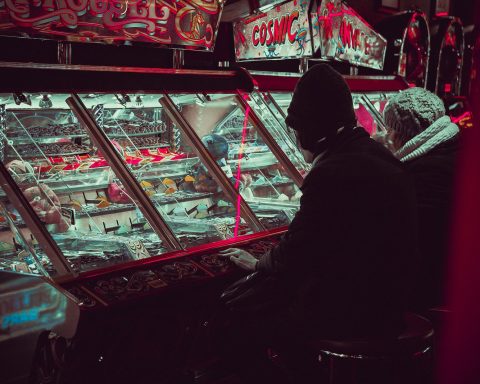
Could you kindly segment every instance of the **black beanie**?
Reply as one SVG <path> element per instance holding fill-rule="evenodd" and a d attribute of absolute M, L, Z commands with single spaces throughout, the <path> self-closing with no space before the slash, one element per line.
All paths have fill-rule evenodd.
<path fill-rule="evenodd" d="M 319 140 L 336 134 L 339 127 L 353 127 L 356 123 L 356 116 L 354 110 L 352 96 L 349 88 L 342 75 L 326 64 L 318 64 L 309 69 L 297 83 L 286 119 L 286 124 L 300 133 L 300 141 L 304 149 L 313 150 Z"/>

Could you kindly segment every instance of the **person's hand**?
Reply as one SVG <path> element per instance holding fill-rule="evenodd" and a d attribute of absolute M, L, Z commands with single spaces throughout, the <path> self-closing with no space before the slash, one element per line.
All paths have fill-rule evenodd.
<path fill-rule="evenodd" d="M 219 252 L 220 255 L 224 257 L 229 258 L 233 263 L 239 267 L 248 271 L 255 271 L 258 260 L 248 252 L 241 249 L 235 248 L 230 248 Z"/>

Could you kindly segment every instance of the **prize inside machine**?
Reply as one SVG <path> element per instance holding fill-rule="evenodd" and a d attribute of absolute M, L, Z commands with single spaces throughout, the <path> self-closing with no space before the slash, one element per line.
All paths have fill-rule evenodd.
<path fill-rule="evenodd" d="M 414 11 L 407 11 L 386 18 L 376 25 L 376 30 L 384 36 L 388 41 L 384 70 L 385 73 L 399 75 L 405 78 L 408 83 L 418 87 L 426 87 L 430 76 L 429 72 L 430 52 L 430 30 L 426 17 L 422 12 Z"/>
<path fill-rule="evenodd" d="M 56 273 L 54 266 L 40 247 L 37 239 L 26 227 L 25 223 L 17 210 L 15 210 L 8 196 L 2 188 L 0 191 L 0 272 L 12 272 L 41 275 L 52 274 Z"/>
<path fill-rule="evenodd" d="M 231 94 L 82 94 L 16 93 L 0 95 L 2 117 L 1 138 L 3 164 L 43 229 L 47 231 L 58 248 L 58 257 L 47 258 L 30 230 L 4 192 L 1 202 L 1 268 L 59 276 L 55 262 L 61 266 L 62 273 L 78 273 L 202 245 L 288 226 L 299 206 L 299 156 L 296 167 L 284 160 L 294 148 L 284 130 L 271 117 L 269 126 L 263 124 L 246 101 L 249 95 Z M 101 144 L 102 136 L 107 143 Z"/>
<path fill-rule="evenodd" d="M 381 77 L 368 77 L 360 76 L 356 77 L 346 76 L 347 83 L 352 91 L 353 102 L 358 124 L 364 128 L 371 136 L 385 132 L 385 127 L 383 121 L 383 111 L 390 97 L 399 91 L 408 87 L 408 84 L 401 78 L 397 76 Z M 254 73 L 254 77 L 260 85 L 258 92 L 254 92 L 252 96 L 256 102 L 253 106 L 254 109 L 259 108 L 268 109 L 269 113 L 267 116 L 275 116 L 277 123 L 284 126 L 288 108 L 292 98 L 294 86 L 300 75 L 284 74 L 281 83 L 288 85 L 281 90 L 276 87 L 274 91 L 268 91 L 268 84 L 272 82 L 277 83 L 278 75 L 271 75 L 264 73 Z M 302 170 L 308 167 L 306 164 L 303 169 L 299 168 L 302 174 L 306 173 Z M 318 117 L 319 125 L 321 122 L 321 116 Z M 292 137 L 291 144 L 296 140 Z"/>
<path fill-rule="evenodd" d="M 209 94 L 195 95 L 171 95 L 171 99 L 176 109 L 184 118 L 184 132 L 193 131 L 211 157 L 220 168 L 230 184 L 239 193 L 258 219 L 262 228 L 269 230 L 289 225 L 297 210 L 301 193 L 298 186 L 301 182 L 299 171 L 306 172 L 306 166 L 298 151 L 294 147 L 280 124 L 269 114 L 258 115 L 248 102 L 252 96 L 248 95 Z M 198 164 L 194 170 L 195 189 L 215 194 L 218 188 L 204 173 L 204 169 Z M 180 144 L 182 148 L 193 156 L 195 148 Z M 232 227 L 234 231 L 245 232 L 249 229 Z M 286 157 L 294 154 L 292 162 L 286 161 Z M 212 206 L 221 205 L 222 201 L 215 201 Z"/>

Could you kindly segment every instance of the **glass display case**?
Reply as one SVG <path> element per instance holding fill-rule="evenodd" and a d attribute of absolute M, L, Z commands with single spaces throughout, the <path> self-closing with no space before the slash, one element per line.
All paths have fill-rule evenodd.
<path fill-rule="evenodd" d="M 44 274 L 60 280 L 71 281 L 80 274 L 99 273 L 130 265 L 139 265 L 145 260 L 171 258 L 173 254 L 240 241 L 244 236 L 261 235 L 286 228 L 299 208 L 301 176 L 307 169 L 295 148 L 274 115 L 267 116 L 264 110 L 260 118 L 250 104 L 256 101 L 248 95 L 254 86 L 242 71 L 206 72 L 103 68 L 105 83 L 96 82 L 99 68 L 50 66 L 43 68 L 3 63 L 3 73 L 14 72 L 18 81 L 4 82 L 0 88 L 0 118 L 1 180 L 4 190 L 0 203 L 2 246 L 0 257 L 1 268 Z M 35 71 L 38 81 L 27 81 L 29 71 Z M 41 83 L 53 71 L 58 78 Z M 69 75 L 74 84 L 63 83 Z M 20 197 L 10 203 L 10 194 Z M 67 93 L 65 88 L 75 89 L 76 93 Z"/>
<path fill-rule="evenodd" d="M 205 94 L 199 102 L 198 96 L 186 95 L 171 95 L 171 99 L 177 109 L 185 118 L 186 122 L 197 135 L 204 147 L 220 166 L 221 170 L 230 182 L 252 209 L 264 227 L 270 229 L 288 225 L 299 207 L 300 191 L 293 178 L 281 163 L 266 143 L 266 138 L 259 133 L 259 128 L 251 116 L 252 112 L 249 106 L 243 110 L 242 96 L 236 95 L 211 95 Z M 197 172 L 197 178 L 201 178 L 201 168 Z M 195 151 L 196 146 L 191 146 L 190 151 Z M 207 185 L 203 188 L 209 189 Z"/>
<path fill-rule="evenodd" d="M 231 246 L 242 247 L 258 257 L 268 251 L 285 231 L 299 207 L 300 187 L 309 167 L 285 127 L 284 118 L 298 76 L 249 74 L 244 71 L 206 71 L 42 65 L 0 63 L 2 78 L 0 84 L 0 243 L 0 264 L 2 269 L 47 275 L 65 287 L 89 309 L 112 305 L 181 284 L 195 283 L 234 272 L 233 265 L 218 255 L 218 250 Z M 389 95 L 408 86 L 399 77 L 346 77 L 353 94 L 359 122 L 372 134 L 382 129 L 381 112 Z"/>
<path fill-rule="evenodd" d="M 66 103 L 67 94 L 47 94 L 23 93 L 10 95 L 5 93 L 0 96 L 5 109 L 5 129 L 2 133 L 4 146 L 2 163 L 12 176 L 15 183 L 55 242 L 68 263 L 68 268 L 73 272 L 108 266 L 117 263 L 163 253 L 168 249 L 147 221 L 134 198 L 129 195 L 103 155 Z"/>

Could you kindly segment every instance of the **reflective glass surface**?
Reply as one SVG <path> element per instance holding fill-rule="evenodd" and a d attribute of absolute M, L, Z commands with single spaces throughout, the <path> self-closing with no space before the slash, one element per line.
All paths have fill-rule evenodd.
<path fill-rule="evenodd" d="M 390 97 L 394 95 L 396 93 L 367 93 L 369 94 L 365 94 L 365 96 L 370 102 L 373 107 L 378 113 L 377 117 L 375 118 L 375 122 L 377 129 L 377 131 L 380 130 L 378 120 L 381 120 L 381 123 L 383 123 L 383 113 L 386 106 Z"/>
<path fill-rule="evenodd" d="M 249 99 L 249 104 L 261 120 L 274 139 L 280 146 L 282 150 L 287 156 L 301 174 L 304 175 L 310 170 L 310 164 L 306 163 L 301 152 L 298 147 L 294 133 L 286 127 L 285 122 L 286 113 L 291 100 L 292 94 L 288 93 L 280 94 L 281 93 L 271 94 L 254 92 Z"/>
<path fill-rule="evenodd" d="M 170 118 L 159 102 L 163 95 L 103 94 L 81 96 L 87 108 L 93 112 L 98 124 L 121 154 L 126 165 L 149 196 L 164 219 L 180 242 L 185 248 L 230 238 L 236 235 L 251 233 L 251 229 L 240 219 L 237 207 L 229 200 L 220 186 L 209 176 L 205 166 L 199 158 L 196 152 L 185 139 L 180 128 Z M 209 112 L 200 107 L 196 112 L 199 116 Z"/>
<path fill-rule="evenodd" d="M 231 184 L 238 190 L 264 226 L 268 229 L 281 227 L 289 224 L 299 206 L 300 191 L 271 151 L 259 133 L 258 128 L 253 125 L 251 116 L 252 108 L 248 105 L 243 109 L 236 95 L 171 95 L 173 101 L 178 109 L 201 140 L 204 146 L 223 171 Z M 283 132 L 283 140 L 290 145 Z M 190 149 L 195 152 L 195 147 Z M 210 178 L 207 173 L 206 179 Z"/>
<path fill-rule="evenodd" d="M 11 203 L 10 200 L 4 191 L 0 188 L 0 271 L 9 271 L 23 273 L 44 275 L 49 274 L 53 276 L 57 273 L 52 264 L 40 247 L 38 241 L 25 224 L 21 216 Z"/>
<path fill-rule="evenodd" d="M 0 104 L 4 105 L 4 123 L 0 133 L 3 162 L 35 212 L 58 245 L 73 271 L 83 271 L 156 255 L 167 251 L 160 239 L 153 231 L 135 202 L 112 171 L 101 150 L 94 145 L 86 131 L 79 123 L 65 101 L 69 95 L 29 94 L 0 95 Z"/>

